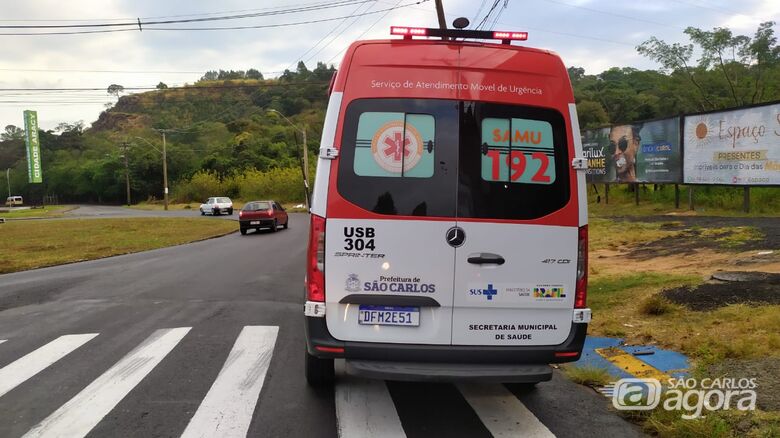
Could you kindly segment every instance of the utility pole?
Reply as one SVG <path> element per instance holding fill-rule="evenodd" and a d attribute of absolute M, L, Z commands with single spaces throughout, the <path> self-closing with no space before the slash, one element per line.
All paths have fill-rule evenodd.
<path fill-rule="evenodd" d="M 9 199 L 12 195 L 11 193 L 10 176 L 10 168 L 7 168 L 7 177 L 8 193 Z"/>
<path fill-rule="evenodd" d="M 308 179 L 308 154 L 307 143 L 306 124 L 301 128 L 293 123 L 290 119 L 280 112 L 274 109 L 269 109 L 267 113 L 274 113 L 282 117 L 291 126 L 295 129 L 300 130 L 302 134 L 303 149 L 302 166 L 302 175 L 304 182 L 305 200 L 305 204 L 307 211 L 310 207 L 310 199 Z"/>
<path fill-rule="evenodd" d="M 129 175 L 128 152 L 128 145 L 127 141 L 122 143 L 123 149 L 124 161 L 125 171 L 126 193 L 126 200 L 127 206 L 131 206 L 131 201 L 130 184 Z"/>
<path fill-rule="evenodd" d="M 162 135 L 163 147 L 162 151 L 163 165 L 164 191 L 164 208 L 167 212 L 169 204 L 169 190 L 168 185 L 167 164 L 166 141 L 166 131 L 162 129 Z"/>
<path fill-rule="evenodd" d="M 303 174 L 305 190 L 305 200 L 307 212 L 310 207 L 309 191 L 309 187 L 308 182 L 309 181 L 308 174 L 309 167 L 308 162 L 308 157 L 307 138 L 306 133 L 307 127 L 304 123 L 302 131 L 303 153 L 303 168 L 304 166 Z"/>

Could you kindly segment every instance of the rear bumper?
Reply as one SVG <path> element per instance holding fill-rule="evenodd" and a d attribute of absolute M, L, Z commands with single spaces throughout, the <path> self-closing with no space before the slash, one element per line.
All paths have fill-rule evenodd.
<path fill-rule="evenodd" d="M 344 358 L 348 361 L 374 361 L 398 363 L 484 364 L 543 365 L 554 363 L 570 362 L 579 360 L 587 332 L 587 323 L 573 323 L 568 337 L 563 343 L 553 346 L 480 346 L 432 345 L 380 343 L 341 341 L 332 337 L 327 328 L 325 318 L 306 316 L 305 324 L 307 347 L 309 354 L 322 358 Z M 568 353 L 572 355 L 559 356 L 555 353 Z M 322 351 L 316 347 L 323 348 L 328 351 Z"/>
<path fill-rule="evenodd" d="M 396 362 L 372 361 L 348 360 L 346 362 L 346 371 L 352 375 L 368 378 L 401 381 L 442 382 L 467 382 L 471 381 L 505 383 L 533 383 L 551 380 L 552 374 L 552 368 L 545 364 L 459 364 Z"/>
<path fill-rule="evenodd" d="M 243 219 L 239 221 L 240 227 L 245 229 L 254 228 L 266 228 L 271 227 L 273 223 L 273 219 L 269 219 Z M 251 224 L 251 222 L 259 222 L 259 224 Z"/>

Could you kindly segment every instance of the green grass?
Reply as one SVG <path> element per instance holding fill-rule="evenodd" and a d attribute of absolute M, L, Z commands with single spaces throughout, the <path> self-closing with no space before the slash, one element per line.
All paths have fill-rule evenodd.
<path fill-rule="evenodd" d="M 238 230 L 234 221 L 215 221 L 198 218 L 134 218 L 132 219 L 77 219 L 22 221 L 13 221 L 0 225 L 0 274 L 104 257 L 153 249 L 185 243 L 226 234 Z"/>
<path fill-rule="evenodd" d="M 593 387 L 601 387 L 617 380 L 617 378 L 611 375 L 606 369 L 592 366 L 584 366 L 580 367 L 572 365 L 566 365 L 562 367 L 562 369 L 569 379 L 576 383 Z"/>
<path fill-rule="evenodd" d="M 596 184 L 602 199 L 600 203 L 596 203 L 597 196 L 594 191 L 592 185 L 588 185 L 589 210 L 591 215 L 598 217 L 621 216 L 639 216 L 673 214 L 693 214 L 698 215 L 740 217 L 746 216 L 753 217 L 767 216 L 771 217 L 780 215 L 780 187 L 755 187 L 750 190 L 751 210 L 749 214 L 742 211 L 743 187 L 720 187 L 694 186 L 694 212 L 688 209 L 688 186 L 680 186 L 680 209 L 674 209 L 674 185 L 659 186 L 659 190 L 654 192 L 651 184 L 646 185 L 647 190 L 640 189 L 640 202 L 638 206 L 634 202 L 634 193 L 628 191 L 629 185 L 610 185 L 609 194 L 609 204 L 606 204 L 604 184 Z"/>
<path fill-rule="evenodd" d="M 10 219 L 19 218 L 42 217 L 56 217 L 63 216 L 61 215 L 73 207 L 56 205 L 57 206 L 47 206 L 43 208 L 25 209 L 14 209 L 9 212 L 0 212 L 0 218 Z"/>

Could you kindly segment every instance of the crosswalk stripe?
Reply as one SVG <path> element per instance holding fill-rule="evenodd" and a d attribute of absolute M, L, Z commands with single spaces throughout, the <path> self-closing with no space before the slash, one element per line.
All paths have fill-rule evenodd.
<path fill-rule="evenodd" d="M 347 376 L 342 374 L 337 380 L 335 388 L 335 403 L 339 437 L 345 438 L 358 437 L 370 438 L 391 437 L 406 437 L 394 404 L 384 381 L 376 380 L 365 380 Z"/>
<path fill-rule="evenodd" d="M 111 411 L 135 386 L 161 362 L 189 331 L 190 327 L 157 330 L 150 336 L 70 400 L 29 431 L 24 437 L 83 437 L 93 429 L 107 413 Z"/>
<path fill-rule="evenodd" d="M 496 438 L 505 437 L 518 437 L 545 438 L 554 437 L 553 433 L 540 421 L 509 391 L 502 384 L 459 384 L 458 389 L 474 410 L 490 433 Z"/>
<path fill-rule="evenodd" d="M 67 335 L 61 336 L 30 353 L 11 363 L 0 369 L 0 397 L 56 362 L 60 359 L 92 339 L 98 335 L 96 332 L 89 334 Z"/>
<path fill-rule="evenodd" d="M 234 344 L 223 367 L 182 435 L 186 438 L 201 437 L 245 437 L 269 367 L 278 333 L 278 326 L 245 326 L 242 330 Z"/>

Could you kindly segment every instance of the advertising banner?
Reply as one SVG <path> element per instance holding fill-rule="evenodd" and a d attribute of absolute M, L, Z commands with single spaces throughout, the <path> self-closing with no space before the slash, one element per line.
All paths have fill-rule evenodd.
<path fill-rule="evenodd" d="M 685 163 L 684 175 L 686 183 L 699 184 L 742 185 L 780 185 L 780 103 L 762 106 L 714 113 L 686 116 L 684 121 Z"/>
<path fill-rule="evenodd" d="M 41 155 L 38 131 L 37 111 L 24 110 L 24 116 L 25 136 L 28 170 L 28 183 L 42 183 L 42 172 Z"/>
<path fill-rule="evenodd" d="M 584 156 L 588 159 L 587 181 L 593 183 L 677 183 L 682 182 L 680 136 L 679 130 L 680 122 L 679 117 L 664 119 L 583 131 L 582 138 Z"/>

